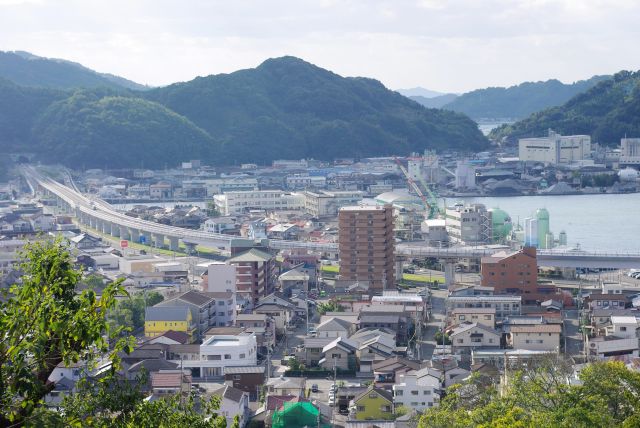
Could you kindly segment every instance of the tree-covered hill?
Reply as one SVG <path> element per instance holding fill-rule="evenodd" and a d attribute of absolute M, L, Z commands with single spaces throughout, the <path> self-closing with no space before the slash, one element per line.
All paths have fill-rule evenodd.
<path fill-rule="evenodd" d="M 242 70 L 234 73 L 210 76 L 151 90 L 142 94 L 147 98 L 158 102 L 186 117 L 218 139 L 222 140 L 229 160 L 264 163 L 276 158 L 292 158 L 311 157 L 319 159 L 331 159 L 337 157 L 386 155 L 433 148 L 438 149 L 448 148 L 476 150 L 486 147 L 487 141 L 478 130 L 476 124 L 465 116 L 451 112 L 427 109 L 386 88 L 379 81 L 363 78 L 345 78 L 294 57 L 269 59 L 255 69 Z"/>
<path fill-rule="evenodd" d="M 156 103 L 137 98 L 114 95 L 107 92 L 79 90 L 64 100 L 53 103 L 35 123 L 33 129 L 34 142 L 46 156 L 44 160 L 63 163 L 78 168 L 101 167 L 107 166 L 160 168 L 175 165 L 181 161 L 200 158 L 213 159 L 218 153 L 219 145 L 215 143 L 208 134 L 183 117 Z"/>
<path fill-rule="evenodd" d="M 66 97 L 66 93 L 58 90 L 26 87 L 19 86 L 7 80 L 0 78 L 0 152 L 24 149 L 31 139 L 31 127 L 36 119 L 49 105 Z"/>
<path fill-rule="evenodd" d="M 63 89 L 104 87 L 125 89 L 133 89 L 144 90 L 145 86 L 114 75 L 98 73 L 77 63 L 64 60 L 44 58 L 25 52 L 6 52 L 0 51 L 0 78 L 4 78 L 22 86 L 31 86 Z"/>
<path fill-rule="evenodd" d="M 640 136 L 640 72 L 633 72 L 623 71 L 616 74 L 612 78 L 601 82 L 589 90 L 574 97 L 562 106 L 548 109 L 534 114 L 525 119 L 510 125 L 505 125 L 496 129 L 490 134 L 490 138 L 500 141 L 515 142 L 518 138 L 545 135 L 550 128 L 562 134 L 582 134 L 591 135 L 594 142 L 607 145 L 616 145 L 626 135 L 630 137 Z"/>
<path fill-rule="evenodd" d="M 362 157 L 408 153 L 429 148 L 438 149 L 481 150 L 489 144 L 470 118 L 458 113 L 425 108 L 395 92 L 388 90 L 379 81 L 363 78 L 345 78 L 296 58 L 286 57 L 266 61 L 257 68 L 227 74 L 197 78 L 192 81 L 146 91 L 137 91 L 105 87 L 63 90 L 32 86 L 27 87 L 0 80 L 0 152 L 25 150 L 39 154 L 43 162 L 60 162 L 75 167 L 164 167 L 187 159 L 200 158 L 213 164 L 252 162 L 267 164 L 278 158 L 312 158 L 328 160 L 338 157 Z M 25 59 L 29 64 L 38 64 L 36 59 Z M 52 81 L 44 79 L 41 86 Z"/>
<path fill-rule="evenodd" d="M 587 90 L 600 82 L 609 78 L 609 76 L 595 76 L 587 80 L 580 81 L 570 84 L 565 84 L 557 80 L 550 80 L 543 82 L 528 82 L 506 88 L 502 87 L 493 87 L 472 91 L 461 95 L 449 103 L 445 104 L 442 108 L 463 113 L 475 119 L 488 118 L 504 118 L 519 119 L 550 107 L 561 105 L 574 96 Z"/>

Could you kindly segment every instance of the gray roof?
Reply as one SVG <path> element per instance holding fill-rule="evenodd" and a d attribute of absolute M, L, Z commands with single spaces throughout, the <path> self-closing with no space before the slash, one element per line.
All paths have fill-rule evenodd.
<path fill-rule="evenodd" d="M 146 308 L 145 315 L 145 321 L 183 321 L 187 319 L 187 312 L 192 310 L 188 307 L 184 306 L 155 306 Z"/>
<path fill-rule="evenodd" d="M 399 323 L 400 317 L 399 315 L 361 315 L 360 320 L 361 323 L 379 323 L 392 324 Z"/>
<path fill-rule="evenodd" d="M 264 374 L 265 370 L 265 366 L 244 366 L 242 367 L 225 367 L 225 375 L 230 374 Z"/>
<path fill-rule="evenodd" d="M 232 386 L 228 385 L 227 385 L 222 394 L 222 397 L 233 401 L 239 403 L 242 399 L 245 393 L 242 391 Z"/>
<path fill-rule="evenodd" d="M 190 303 L 197 306 L 203 306 L 209 304 L 213 299 L 213 297 L 204 294 L 194 290 L 191 290 L 177 297 L 177 299 Z"/>
<path fill-rule="evenodd" d="M 491 333 L 497 336 L 501 335 L 493 329 L 477 323 L 470 323 L 468 324 L 462 324 L 455 328 L 451 331 L 450 336 L 453 336 L 475 328 L 482 330 L 486 332 Z"/>
<path fill-rule="evenodd" d="M 236 321 L 264 321 L 268 315 L 264 314 L 255 314 L 251 313 L 253 314 L 237 314 L 236 317 Z"/>
<path fill-rule="evenodd" d="M 265 262 L 270 260 L 274 257 L 268 253 L 254 248 L 244 252 L 238 255 L 227 260 L 228 263 L 253 262 Z"/>
<path fill-rule="evenodd" d="M 353 324 L 345 320 L 338 318 L 331 318 L 320 324 L 316 327 L 316 331 L 333 331 L 341 329 L 347 331 L 351 328 Z"/>

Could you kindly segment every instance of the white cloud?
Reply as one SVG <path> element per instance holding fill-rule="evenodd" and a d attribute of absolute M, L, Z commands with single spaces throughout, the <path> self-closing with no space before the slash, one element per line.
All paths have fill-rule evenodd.
<path fill-rule="evenodd" d="M 344 75 L 359 75 L 377 78 L 391 88 L 421 86 L 438 90 L 458 92 L 492 85 L 510 85 L 526 80 L 542 80 L 556 77 L 567 82 L 622 69 L 640 69 L 640 57 L 634 54 L 640 41 L 640 4 L 632 0 L 417 0 L 354 0 L 310 2 L 288 0 L 231 2 L 194 0 L 187 3 L 164 0 L 114 0 L 109 2 L 0 0 L 0 50 L 29 50 L 36 54 L 73 60 L 100 71 L 110 72 L 145 83 L 160 84 L 255 66 L 267 58 L 289 54 L 298 56 Z"/>

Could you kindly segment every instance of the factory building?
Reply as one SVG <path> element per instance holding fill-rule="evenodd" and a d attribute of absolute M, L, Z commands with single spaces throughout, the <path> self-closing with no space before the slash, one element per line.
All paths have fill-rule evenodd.
<path fill-rule="evenodd" d="M 619 164 L 622 166 L 640 166 L 640 138 L 621 138 L 621 148 Z"/>
<path fill-rule="evenodd" d="M 562 136 L 550 130 L 548 137 L 534 138 L 525 138 L 519 140 L 519 158 L 521 161 L 538 162 L 555 165 L 560 164 L 569 164 L 591 158 L 591 138 L 587 135 Z"/>

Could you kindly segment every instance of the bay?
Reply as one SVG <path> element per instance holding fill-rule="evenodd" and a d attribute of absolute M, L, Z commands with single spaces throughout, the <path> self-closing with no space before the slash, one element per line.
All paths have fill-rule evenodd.
<path fill-rule="evenodd" d="M 569 245 L 579 244 L 581 249 L 592 251 L 623 252 L 631 252 L 640 253 L 640 194 L 604 194 L 600 195 L 533 196 L 513 197 L 488 197 L 460 198 L 466 203 L 482 203 L 488 208 L 501 208 L 510 215 L 514 224 L 519 223 L 523 226 L 525 217 L 533 217 L 537 208 L 545 208 L 549 211 L 550 221 L 550 229 L 556 238 L 561 231 L 566 231 Z M 452 205 L 454 200 L 447 200 L 447 205 Z"/>

